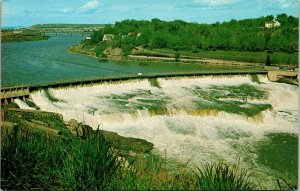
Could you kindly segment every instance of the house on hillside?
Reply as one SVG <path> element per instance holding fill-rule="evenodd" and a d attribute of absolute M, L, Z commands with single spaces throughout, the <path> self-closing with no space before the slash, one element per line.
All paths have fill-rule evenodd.
<path fill-rule="evenodd" d="M 136 32 L 130 32 L 129 31 L 128 36 L 137 36 L 138 33 Z"/>
<path fill-rule="evenodd" d="M 89 36 L 88 35 L 85 39 L 87 40 L 91 40 L 93 38 Z"/>
<path fill-rule="evenodd" d="M 20 30 L 15 30 L 17 31 L 13 31 L 13 34 L 22 34 L 24 32 Z"/>
<path fill-rule="evenodd" d="M 113 39 L 114 37 L 114 35 L 112 34 L 104 34 L 102 41 L 109 41 Z"/>
<path fill-rule="evenodd" d="M 281 25 L 281 23 L 277 21 L 273 21 L 269 22 L 265 22 L 265 28 L 271 28 L 280 27 Z"/>

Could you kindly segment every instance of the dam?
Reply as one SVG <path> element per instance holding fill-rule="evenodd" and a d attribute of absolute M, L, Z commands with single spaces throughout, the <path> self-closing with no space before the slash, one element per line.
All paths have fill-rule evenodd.
<path fill-rule="evenodd" d="M 196 76 L 221 76 L 236 75 L 259 74 L 267 74 L 267 71 L 236 71 L 230 72 L 232 71 L 226 72 L 185 72 L 152 74 L 141 74 L 141 73 L 134 75 L 119 76 L 101 77 L 89 78 L 74 80 L 64 81 L 60 81 L 47 83 L 35 85 L 22 86 L 8 87 L 1 88 L 1 103 L 7 104 L 10 101 L 17 98 L 21 99 L 28 98 L 31 92 L 32 91 L 47 88 L 57 88 L 77 86 L 90 85 L 97 83 L 107 82 L 120 81 L 138 79 L 164 78 L 173 77 Z"/>

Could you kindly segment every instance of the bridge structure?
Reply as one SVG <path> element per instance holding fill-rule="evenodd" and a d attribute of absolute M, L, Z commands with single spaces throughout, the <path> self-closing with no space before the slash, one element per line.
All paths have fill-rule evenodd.
<path fill-rule="evenodd" d="M 74 86 L 91 85 L 99 83 L 108 82 L 124 81 L 128 80 L 141 79 L 162 78 L 173 77 L 185 77 L 208 76 L 221 76 L 240 75 L 263 74 L 265 75 L 269 72 L 265 71 L 227 71 L 219 72 L 216 71 L 212 72 L 183 72 L 155 74 L 144 74 L 140 73 L 136 74 L 127 74 L 123 76 L 122 75 L 101 77 L 87 78 L 71 80 L 63 80 L 46 83 L 19 86 L 7 87 L 2 87 L 0 96 L 1 98 L 1 104 L 6 104 L 16 99 L 25 99 L 29 97 L 31 92 L 36 91 L 40 89 L 55 88 L 70 87 Z"/>

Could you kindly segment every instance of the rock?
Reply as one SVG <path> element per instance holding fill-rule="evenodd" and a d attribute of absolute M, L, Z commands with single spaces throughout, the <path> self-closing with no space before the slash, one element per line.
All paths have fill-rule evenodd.
<path fill-rule="evenodd" d="M 90 126 L 86 125 L 82 124 L 84 123 L 79 123 L 77 120 L 73 119 L 71 119 L 66 125 L 66 126 L 71 132 L 73 134 L 77 136 L 82 138 L 86 138 L 90 136 L 91 135 L 93 130 Z"/>

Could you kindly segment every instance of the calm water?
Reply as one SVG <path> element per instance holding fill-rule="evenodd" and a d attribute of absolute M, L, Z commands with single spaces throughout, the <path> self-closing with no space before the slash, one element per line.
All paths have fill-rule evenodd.
<path fill-rule="evenodd" d="M 98 59 L 83 55 L 72 54 L 67 52 L 67 48 L 80 42 L 84 37 L 79 34 L 75 35 L 61 34 L 57 37 L 52 34 L 50 40 L 43 41 L 8 43 L 2 44 L 2 55 L 1 59 L 2 63 L 2 71 L 1 69 L 2 78 L 1 85 L 5 87 L 8 86 L 34 84 L 38 84 L 63 80 L 85 78 L 116 75 L 136 74 L 140 72 L 145 73 L 176 72 L 183 72 L 196 71 L 211 70 L 212 66 L 205 66 L 198 64 L 187 64 L 157 63 L 145 65 L 136 63 L 100 62 Z M 219 67 L 215 67 L 214 70 L 223 69 Z"/>

